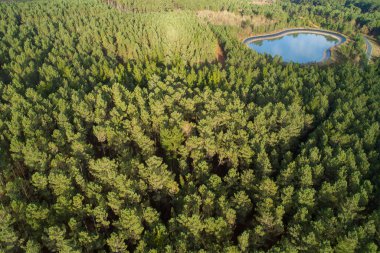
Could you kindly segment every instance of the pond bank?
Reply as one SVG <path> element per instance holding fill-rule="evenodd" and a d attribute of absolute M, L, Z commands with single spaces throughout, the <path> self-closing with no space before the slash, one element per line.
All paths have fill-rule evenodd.
<path fill-rule="evenodd" d="M 248 45 L 254 42 L 261 41 L 269 41 L 278 38 L 282 38 L 289 35 L 294 34 L 312 34 L 326 36 L 334 38 L 337 42 L 335 45 L 331 46 L 324 51 L 323 54 L 322 60 L 315 62 L 316 63 L 324 63 L 328 61 L 331 57 L 331 53 L 334 49 L 347 41 L 349 39 L 345 35 L 335 32 L 326 30 L 309 28 L 289 28 L 284 30 L 276 32 L 249 37 L 242 41 L 248 46 Z"/>
<path fill-rule="evenodd" d="M 338 40 L 338 44 L 336 46 L 342 44 L 347 41 L 347 37 L 340 33 L 326 30 L 307 28 L 291 28 L 278 32 L 265 34 L 263 35 L 254 36 L 246 38 L 243 42 L 245 44 L 261 40 L 278 38 L 281 37 L 291 34 L 304 33 L 310 33 L 324 35 L 330 36 Z"/>

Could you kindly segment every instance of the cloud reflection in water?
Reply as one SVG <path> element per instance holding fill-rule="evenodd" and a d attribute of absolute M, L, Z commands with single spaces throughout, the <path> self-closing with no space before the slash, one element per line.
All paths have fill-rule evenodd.
<path fill-rule="evenodd" d="M 338 40 L 332 38 L 328 36 L 317 34 L 313 34 L 302 33 L 298 34 L 293 34 L 274 39 L 270 39 L 254 42 L 249 44 L 249 47 L 253 49 L 259 53 L 264 53 L 269 54 L 273 56 L 277 55 L 282 57 L 285 62 L 308 63 L 314 62 L 318 62 L 322 61 L 324 56 L 324 52 L 330 48 L 338 43 Z"/>

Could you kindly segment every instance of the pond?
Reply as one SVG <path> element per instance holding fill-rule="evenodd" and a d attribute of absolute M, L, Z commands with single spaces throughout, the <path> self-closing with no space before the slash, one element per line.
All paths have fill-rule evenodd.
<path fill-rule="evenodd" d="M 323 62 L 329 59 L 331 55 L 331 48 L 344 42 L 345 38 L 341 35 L 327 32 L 291 31 L 293 30 L 271 35 L 260 36 L 251 38 L 246 42 L 251 49 L 263 54 L 268 54 L 272 56 L 281 56 L 284 62 L 307 63 Z"/>

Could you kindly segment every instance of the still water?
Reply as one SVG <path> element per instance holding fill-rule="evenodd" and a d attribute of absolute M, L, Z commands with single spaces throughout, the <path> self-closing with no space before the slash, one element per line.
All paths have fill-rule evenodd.
<path fill-rule="evenodd" d="M 253 49 L 259 53 L 268 54 L 274 56 L 281 56 L 284 62 L 306 63 L 319 62 L 327 60 L 330 56 L 330 48 L 338 44 L 339 43 L 338 39 L 326 35 L 307 33 L 298 33 L 296 34 L 291 34 L 281 37 L 273 39 L 265 39 L 258 41 L 252 42 L 248 44 L 251 49 Z"/>

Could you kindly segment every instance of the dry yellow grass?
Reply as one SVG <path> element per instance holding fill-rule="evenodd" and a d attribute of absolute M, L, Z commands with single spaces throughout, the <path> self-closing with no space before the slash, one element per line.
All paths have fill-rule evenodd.
<path fill-rule="evenodd" d="M 242 16 L 231 12 L 225 11 L 218 11 L 220 12 L 206 10 L 202 10 L 197 12 L 197 16 L 202 19 L 213 24 L 218 25 L 240 26 L 242 22 L 248 20 L 247 17 Z"/>
<path fill-rule="evenodd" d="M 251 1 L 252 4 L 257 5 L 263 5 L 272 4 L 276 1 L 274 0 L 255 0 Z"/>
<path fill-rule="evenodd" d="M 240 27 L 245 22 L 247 22 L 247 24 L 252 24 L 256 26 L 271 24 L 275 23 L 276 21 L 275 20 L 271 20 L 265 17 L 260 15 L 256 16 L 251 16 L 239 15 L 231 12 L 225 11 L 218 11 L 220 12 L 206 10 L 202 10 L 197 12 L 197 16 L 202 19 L 213 24 L 218 25 L 234 26 L 238 26 Z"/>

